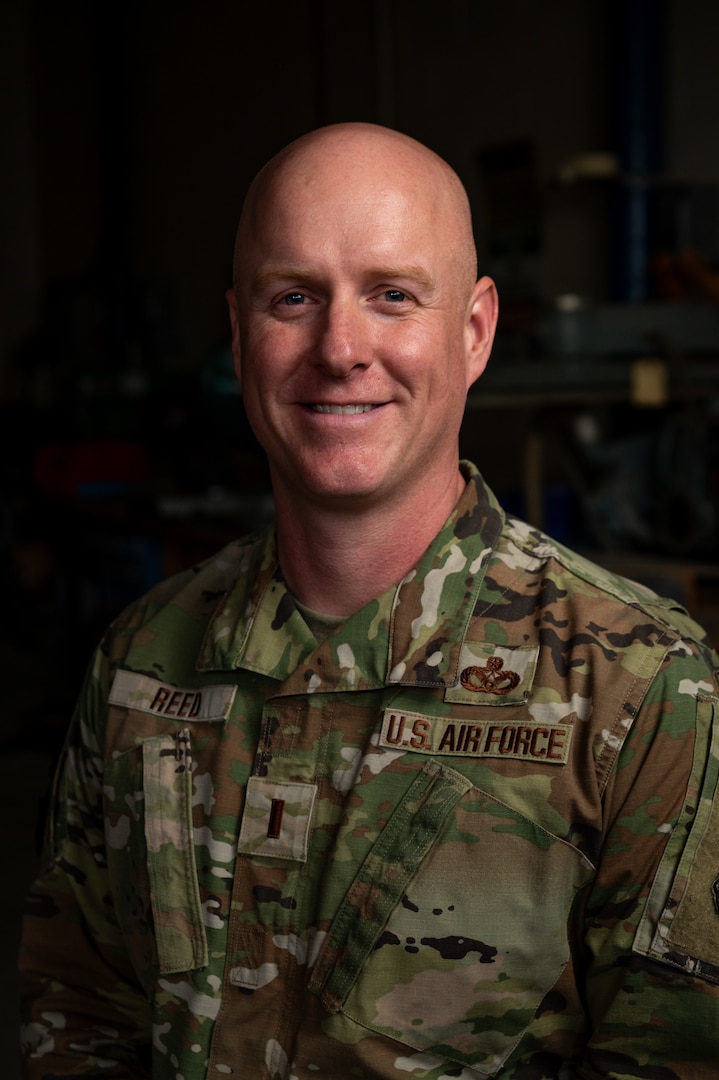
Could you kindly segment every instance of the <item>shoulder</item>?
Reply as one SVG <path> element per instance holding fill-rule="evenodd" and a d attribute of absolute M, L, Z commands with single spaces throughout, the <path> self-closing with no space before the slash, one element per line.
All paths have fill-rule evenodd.
<path fill-rule="evenodd" d="M 259 567 L 267 560 L 268 534 L 250 534 L 228 544 L 217 553 L 192 567 L 160 581 L 121 612 L 112 622 L 105 635 L 102 648 L 109 658 L 118 661 L 126 654 L 131 642 L 144 641 L 169 635 L 175 641 L 183 637 L 201 639 L 207 624 L 213 617 L 224 597 L 238 589 L 244 579 L 251 583 Z"/>
<path fill-rule="evenodd" d="M 512 553 L 515 570 L 532 578 L 551 582 L 555 588 L 543 590 L 547 602 L 551 596 L 556 604 L 569 605 L 584 612 L 587 621 L 594 621 L 599 611 L 615 625 L 637 625 L 638 620 L 646 619 L 656 624 L 656 629 L 667 645 L 680 639 L 706 645 L 706 633 L 681 603 L 670 597 L 661 596 L 643 584 L 608 570 L 517 518 L 507 516 L 499 548 L 505 558 Z"/>

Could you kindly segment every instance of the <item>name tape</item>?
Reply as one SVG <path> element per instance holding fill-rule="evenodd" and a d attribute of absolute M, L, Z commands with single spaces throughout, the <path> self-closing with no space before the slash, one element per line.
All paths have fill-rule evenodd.
<path fill-rule="evenodd" d="M 209 721 L 222 721 L 226 719 L 236 693 L 236 686 L 211 685 L 198 688 L 181 688 L 135 672 L 119 670 L 116 674 L 109 696 L 109 703 L 152 714 L 184 720 Z"/>
<path fill-rule="evenodd" d="M 547 724 L 521 723 L 510 721 L 468 723 L 441 717 L 433 717 L 411 712 L 402 712 L 389 709 L 384 711 L 379 742 L 381 746 L 432 755 L 450 755 L 477 758 L 512 759 L 564 765 L 568 759 L 573 725 L 564 723 Z"/>

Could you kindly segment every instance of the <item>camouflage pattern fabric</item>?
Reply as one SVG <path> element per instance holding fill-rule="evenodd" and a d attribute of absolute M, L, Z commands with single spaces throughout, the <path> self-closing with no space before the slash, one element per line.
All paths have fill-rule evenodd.
<path fill-rule="evenodd" d="M 116 621 L 95 657 L 81 695 L 58 777 L 47 867 L 29 897 L 21 959 L 25 991 L 25 1077 L 37 1080 L 65 1077 L 284 1080 L 533 1080 L 606 1077 L 701 1080 L 719 1075 L 719 875 L 717 658 L 684 610 L 587 562 L 503 512 L 472 466 L 464 465 L 470 481 L 454 513 L 416 568 L 398 585 L 329 632 L 319 644 L 282 583 L 271 533 L 231 545 L 202 567 L 160 585 Z"/>

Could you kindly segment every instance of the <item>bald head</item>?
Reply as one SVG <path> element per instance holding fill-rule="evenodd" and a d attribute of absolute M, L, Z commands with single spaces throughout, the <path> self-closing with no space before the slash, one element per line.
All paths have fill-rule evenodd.
<path fill-rule="evenodd" d="M 291 203 L 294 193 L 299 203 L 316 194 L 318 207 L 333 194 L 338 199 L 385 202 L 394 192 L 401 192 L 407 207 L 425 223 L 428 230 L 439 230 L 461 292 L 469 296 L 477 276 L 477 264 L 470 209 L 465 189 L 454 170 L 439 156 L 417 141 L 397 131 L 368 123 L 342 123 L 321 128 L 302 136 L 280 151 L 259 173 L 251 184 L 243 207 L 235 244 L 234 275 L 235 289 L 240 293 L 246 270 L 248 250 L 262 245 L 264 232 L 280 226 L 276 216 L 277 205 Z"/>

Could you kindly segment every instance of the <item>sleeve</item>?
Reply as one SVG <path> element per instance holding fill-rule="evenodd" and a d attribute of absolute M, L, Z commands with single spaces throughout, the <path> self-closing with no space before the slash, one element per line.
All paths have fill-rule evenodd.
<path fill-rule="evenodd" d="M 19 960 L 24 1080 L 57 1080 L 62 1077 L 101 1077 L 114 1080 L 140 1080 L 150 1077 L 151 1007 L 130 964 L 114 911 L 107 871 L 103 822 L 103 738 L 108 666 L 104 652 L 98 650 L 82 691 L 56 775 L 49 821 L 45 867 L 31 888 L 26 901 Z"/>
<path fill-rule="evenodd" d="M 589 1080 L 608 1077 L 664 1080 L 710 1080 L 719 1067 L 719 739 L 716 683 L 711 661 L 694 645 L 680 642 L 671 649 L 649 689 L 617 761 L 605 799 L 609 823 L 596 882 L 585 910 L 586 998 L 593 1033 L 578 1075 Z"/>

